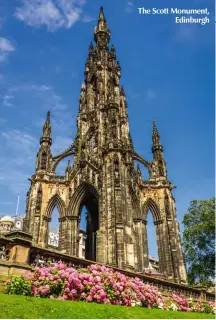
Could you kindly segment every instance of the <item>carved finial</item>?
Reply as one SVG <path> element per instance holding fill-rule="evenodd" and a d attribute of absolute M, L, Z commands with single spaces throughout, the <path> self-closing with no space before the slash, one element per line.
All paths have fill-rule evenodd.
<path fill-rule="evenodd" d="M 122 85 L 120 89 L 120 94 L 125 96 L 124 86 Z"/>
<path fill-rule="evenodd" d="M 107 47 L 108 41 L 109 43 L 110 35 L 110 31 L 107 26 L 105 17 L 103 9 L 101 6 L 100 11 L 97 26 L 95 27 L 94 34 L 94 39 L 97 44 L 97 46 L 102 48 Z"/>
<path fill-rule="evenodd" d="M 50 116 L 50 111 L 48 111 L 47 114 L 46 120 L 44 126 L 45 127 L 46 126 L 47 127 L 51 127 Z"/>
<path fill-rule="evenodd" d="M 137 164 L 137 174 L 140 176 L 142 176 L 142 174 L 139 164 Z"/>
<path fill-rule="evenodd" d="M 94 47 L 92 43 L 92 41 L 89 46 L 89 54 L 94 54 Z"/>
<path fill-rule="evenodd" d="M 154 120 L 153 122 L 153 126 L 152 145 L 152 150 L 154 159 L 153 160 L 155 168 L 155 173 L 153 174 L 159 177 L 163 177 L 167 178 L 166 162 L 165 161 L 163 157 L 163 148 L 160 142 L 160 136 L 156 126 L 156 122 Z"/>
<path fill-rule="evenodd" d="M 115 58 L 116 54 L 116 51 L 114 45 L 112 44 L 111 49 L 111 53 Z"/>
<path fill-rule="evenodd" d="M 153 124 L 153 134 L 152 136 L 153 148 L 160 146 L 161 148 L 160 141 L 160 136 L 157 129 L 156 125 L 156 121 L 154 119 Z"/>
<path fill-rule="evenodd" d="M 103 6 L 102 7 L 101 5 L 100 10 L 98 21 L 102 21 L 106 23 L 106 21 L 104 13 Z"/>
<path fill-rule="evenodd" d="M 69 159 L 66 167 L 66 172 L 70 172 L 71 170 L 70 160 Z"/>
<path fill-rule="evenodd" d="M 47 142 L 51 145 L 52 140 L 51 139 L 51 126 L 50 115 L 50 111 L 47 112 L 46 120 L 43 127 L 43 134 L 40 140 L 40 142 L 41 144 L 45 142 Z"/>

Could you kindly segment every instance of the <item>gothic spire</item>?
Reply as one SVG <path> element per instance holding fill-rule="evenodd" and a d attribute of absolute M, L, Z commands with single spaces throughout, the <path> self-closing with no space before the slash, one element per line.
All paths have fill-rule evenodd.
<path fill-rule="evenodd" d="M 99 14 L 97 26 L 95 27 L 94 34 L 94 39 L 98 47 L 106 47 L 109 42 L 110 38 L 110 31 L 107 25 L 103 9 L 103 7 L 101 6 Z"/>
<path fill-rule="evenodd" d="M 50 111 L 47 112 L 46 120 L 43 127 L 43 134 L 40 140 L 40 144 L 48 143 L 48 145 L 51 145 L 52 141 L 51 136 L 51 128 L 50 115 Z"/>
<path fill-rule="evenodd" d="M 156 122 L 154 120 L 153 122 L 153 126 L 152 145 L 153 159 L 154 169 L 152 173 L 152 177 L 162 177 L 167 178 L 166 162 L 165 161 L 163 155 L 163 147 L 160 142 L 160 136 L 156 126 Z"/>
<path fill-rule="evenodd" d="M 69 159 L 68 161 L 65 172 L 68 173 L 66 172 L 70 172 L 71 168 L 70 161 Z"/>
<path fill-rule="evenodd" d="M 157 122 L 153 121 L 153 128 L 152 143 L 153 143 L 152 146 L 152 152 L 153 152 L 157 150 L 161 150 L 163 153 L 163 148 L 161 144 L 160 143 L 160 136 L 156 126 L 156 123 Z"/>

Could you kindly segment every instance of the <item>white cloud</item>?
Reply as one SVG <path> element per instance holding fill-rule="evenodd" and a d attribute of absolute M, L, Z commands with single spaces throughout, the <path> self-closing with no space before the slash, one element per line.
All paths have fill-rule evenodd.
<path fill-rule="evenodd" d="M 54 31 L 62 27 L 67 28 L 71 28 L 77 21 L 81 19 L 82 9 L 85 2 L 81 0 L 21 0 L 21 6 L 16 7 L 14 15 L 16 16 L 16 18 L 22 21 L 28 25 L 34 27 L 39 27 L 44 26 L 50 31 Z"/>
<path fill-rule="evenodd" d="M 23 118 L 22 130 L 17 123 L 17 127 L 5 130 L 0 134 L 0 190 L 7 190 L 13 194 L 20 195 L 25 202 L 25 195 L 29 185 L 28 179 L 34 173 L 35 167 L 36 155 L 39 149 L 39 142 L 47 111 L 51 110 L 51 119 L 53 143 L 52 148 L 53 155 L 56 155 L 69 147 L 72 143 L 76 127 L 73 115 L 62 97 L 56 93 L 52 87 L 46 84 L 28 84 L 22 84 L 9 88 L 7 93 L 4 97 L 6 101 L 11 95 L 16 104 L 13 114 L 20 113 L 19 106 L 22 105 L 22 99 L 24 99 L 24 104 L 31 105 L 33 109 L 32 112 L 35 112 L 35 106 L 38 106 L 37 111 L 34 115 L 34 122 L 29 121 L 30 114 Z M 0 122 L 4 123 L 5 119 L 0 119 Z M 31 135 L 33 131 L 35 135 Z M 62 164 L 63 168 L 66 165 Z"/>
<path fill-rule="evenodd" d="M 8 56 L 11 52 L 15 51 L 15 48 L 11 42 L 7 39 L 3 37 L 0 37 L 0 63 L 6 60 Z"/>
<path fill-rule="evenodd" d="M 27 190 L 29 183 L 27 179 L 32 175 L 32 166 L 35 162 L 36 156 L 36 152 L 38 148 L 38 140 L 33 136 L 27 132 L 15 129 L 8 129 L 10 130 L 3 131 L 0 136 L 1 142 L 0 152 L 1 156 L 0 161 L 0 186 L 7 187 L 12 193 L 19 194 L 24 194 Z"/>
<path fill-rule="evenodd" d="M 38 140 L 36 139 L 31 135 L 25 132 L 19 131 L 21 130 L 11 129 L 12 130 L 5 131 L 1 133 L 1 134 L 5 141 L 5 145 L 11 148 L 15 151 L 19 151 L 22 155 L 23 153 L 23 159 L 26 160 L 26 157 L 31 157 L 32 153 L 32 151 L 38 143 Z"/>
<path fill-rule="evenodd" d="M 0 49 L 1 51 L 10 52 L 14 51 L 15 49 L 11 42 L 7 39 L 3 37 L 0 37 Z"/>
<path fill-rule="evenodd" d="M 26 91 L 30 91 L 32 90 L 44 92 L 52 89 L 50 88 L 52 87 L 50 87 L 46 85 L 42 85 L 28 84 L 23 84 L 21 85 L 10 87 L 8 91 L 11 92 Z"/>
<path fill-rule="evenodd" d="M 134 3 L 131 1 L 127 1 L 126 7 L 125 8 L 125 12 L 130 13 L 133 11 L 134 7 Z"/>
<path fill-rule="evenodd" d="M 91 22 L 96 20 L 96 19 L 90 16 L 87 15 L 83 16 L 82 21 L 82 22 L 87 23 Z"/>
<path fill-rule="evenodd" d="M 2 106 L 5 107 L 12 107 L 13 105 L 11 101 L 13 98 L 13 97 L 14 96 L 10 95 L 5 94 L 2 99 Z"/>

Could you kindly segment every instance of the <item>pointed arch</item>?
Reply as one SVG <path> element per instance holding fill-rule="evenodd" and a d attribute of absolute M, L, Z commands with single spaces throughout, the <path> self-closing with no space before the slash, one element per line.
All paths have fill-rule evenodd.
<path fill-rule="evenodd" d="M 65 204 L 64 202 L 58 194 L 56 194 L 49 200 L 46 211 L 46 216 L 49 218 L 51 218 L 52 212 L 56 206 L 59 212 L 60 218 L 65 216 Z"/>
<path fill-rule="evenodd" d="M 79 208 L 82 202 L 83 202 L 90 197 L 92 198 L 93 197 L 97 199 L 98 199 L 98 193 L 94 186 L 86 182 L 82 182 L 79 186 L 75 191 L 69 203 L 67 210 L 67 215 L 70 216 L 70 215 L 78 217 L 80 213 L 79 210 Z"/>
<path fill-rule="evenodd" d="M 155 223 L 159 221 L 161 221 L 161 216 L 159 208 L 157 204 L 150 198 L 143 204 L 142 210 L 143 214 L 144 221 L 145 220 L 146 222 L 147 218 L 148 210 L 150 210 L 153 216 L 154 222 Z"/>

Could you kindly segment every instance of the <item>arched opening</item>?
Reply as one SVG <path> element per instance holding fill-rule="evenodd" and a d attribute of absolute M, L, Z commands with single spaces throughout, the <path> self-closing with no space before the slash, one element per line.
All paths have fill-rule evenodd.
<path fill-rule="evenodd" d="M 159 209 L 156 203 L 150 198 L 144 203 L 143 209 L 143 217 L 146 222 L 144 230 L 144 237 L 145 241 L 144 246 L 144 255 L 146 258 L 144 262 L 145 266 L 146 272 L 153 273 L 158 273 L 160 270 L 160 262 L 162 250 L 161 245 L 161 230 L 160 226 L 162 221 Z"/>
<path fill-rule="evenodd" d="M 134 160 L 135 167 L 136 169 L 139 168 L 142 174 L 142 179 L 145 180 L 149 180 L 150 176 L 149 177 L 149 173 L 147 169 L 140 161 L 136 160 Z"/>
<path fill-rule="evenodd" d="M 48 226 L 48 237 L 47 241 L 48 247 L 58 249 L 59 247 L 59 226 L 60 228 L 59 219 L 59 212 L 57 206 L 55 206 L 53 210 L 50 219 L 51 217 L 51 219 Z"/>
<path fill-rule="evenodd" d="M 86 197 L 80 207 L 80 219 L 81 217 L 79 232 L 80 239 L 83 243 L 82 248 L 82 252 L 83 258 L 94 261 L 96 261 L 96 251 L 97 235 L 97 231 L 99 227 L 98 205 L 98 201 L 96 197 L 92 197 L 91 195 Z"/>
<path fill-rule="evenodd" d="M 151 211 L 152 210 L 148 210 L 147 215 L 147 230 L 148 248 L 148 252 L 149 266 L 150 270 L 154 271 L 158 271 L 159 270 L 158 251 L 157 238 L 156 233 L 156 229 L 154 223 L 153 215 Z"/>
<path fill-rule="evenodd" d="M 65 220 L 61 218 L 65 217 L 65 204 L 64 202 L 59 195 L 60 194 L 55 194 L 49 201 L 47 207 L 45 215 L 43 217 L 43 231 L 41 235 L 41 241 L 45 247 L 47 247 L 51 246 L 53 249 L 58 250 L 63 250 L 65 246 L 65 243 L 66 239 L 65 235 L 62 231 L 64 226 L 63 224 Z"/>
<path fill-rule="evenodd" d="M 61 160 L 60 160 L 55 169 L 55 174 L 58 175 L 64 176 L 68 170 L 68 173 L 72 168 L 74 161 L 74 157 L 71 155 L 66 157 Z"/>
<path fill-rule="evenodd" d="M 83 206 L 80 214 L 80 218 L 79 235 L 79 243 L 78 254 L 79 258 L 81 258 L 85 259 L 86 253 L 86 243 L 87 219 L 87 208 L 84 206 Z"/>
<path fill-rule="evenodd" d="M 84 248 L 85 250 L 85 259 L 96 261 L 97 241 L 97 231 L 99 228 L 99 220 L 98 199 L 98 195 L 96 189 L 91 185 L 87 183 L 82 183 L 77 189 L 74 194 L 69 205 L 68 210 L 69 215 L 79 218 L 78 229 L 77 231 L 75 223 L 73 225 L 74 231 L 73 233 L 77 235 L 73 240 L 73 243 L 76 242 L 76 252 L 73 252 L 78 256 L 80 256 L 79 251 L 79 244 L 81 233 L 82 235 L 83 239 L 85 235 L 85 246 L 82 245 L 83 255 L 84 256 Z M 76 240 L 78 237 L 79 241 Z"/>

